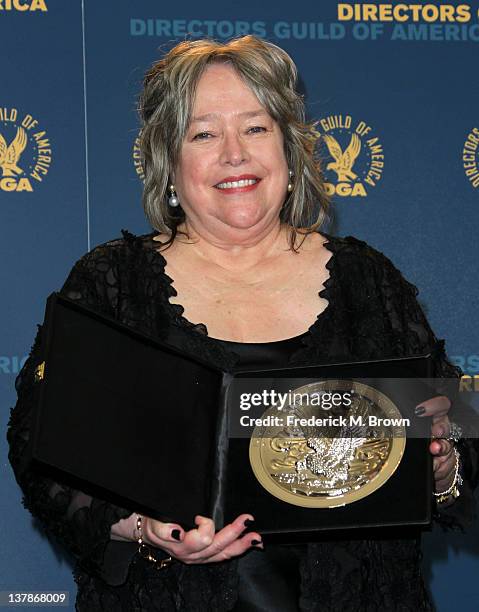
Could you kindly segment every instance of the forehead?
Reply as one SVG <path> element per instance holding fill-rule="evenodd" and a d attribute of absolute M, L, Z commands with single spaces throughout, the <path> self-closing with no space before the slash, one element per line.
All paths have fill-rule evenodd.
<path fill-rule="evenodd" d="M 206 68 L 198 82 L 193 106 L 192 121 L 201 116 L 212 113 L 227 114 L 249 111 L 265 111 L 256 96 L 230 64 L 211 64 Z"/>

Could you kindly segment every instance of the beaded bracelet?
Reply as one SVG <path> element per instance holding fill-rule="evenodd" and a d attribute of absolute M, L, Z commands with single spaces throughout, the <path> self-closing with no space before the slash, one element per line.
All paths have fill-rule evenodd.
<path fill-rule="evenodd" d="M 459 486 L 463 484 L 463 480 L 459 472 L 460 468 L 460 456 L 458 451 L 456 447 L 454 447 L 453 450 L 455 457 L 455 469 L 454 478 L 452 483 L 449 488 L 444 491 L 439 493 L 435 492 L 433 493 L 436 498 L 436 502 L 439 504 L 443 503 L 451 499 L 451 498 L 455 499 L 460 496 Z"/>
<path fill-rule="evenodd" d="M 137 527 L 138 536 L 137 541 L 139 546 L 138 553 L 145 559 L 154 564 L 157 569 L 159 570 L 163 569 L 171 564 L 173 560 L 171 556 L 161 560 L 157 559 L 152 555 L 149 547 L 144 543 L 142 529 L 142 516 L 137 514 L 136 529 Z"/>

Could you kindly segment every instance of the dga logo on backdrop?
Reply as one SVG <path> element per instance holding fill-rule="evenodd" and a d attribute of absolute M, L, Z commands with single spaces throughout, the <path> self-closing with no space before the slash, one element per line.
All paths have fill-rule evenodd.
<path fill-rule="evenodd" d="M 52 159 L 51 145 L 45 131 L 39 128 L 39 122 L 31 114 L 19 115 L 18 109 L 0 107 L 0 190 L 8 192 L 20 192 L 25 191 L 32 192 L 38 183 L 42 183 L 49 170 Z"/>
<path fill-rule="evenodd" d="M 134 142 L 132 154 L 135 171 L 140 180 L 144 181 L 145 177 L 142 165 L 141 166 L 140 147 L 140 133 Z"/>
<path fill-rule="evenodd" d="M 14 10 L 19 11 L 35 11 L 39 10 L 44 12 L 48 11 L 46 0 L 0 0 L 0 11 L 10 11 Z"/>
<path fill-rule="evenodd" d="M 371 126 L 362 120 L 356 121 L 349 115 L 332 115 L 320 120 L 316 126 L 321 137 L 319 143 L 324 143 L 321 154 L 323 160 L 326 179 L 326 188 L 329 195 L 336 195 L 344 197 L 365 197 L 370 188 L 374 188 L 381 179 L 384 167 L 384 157 L 382 145 L 378 137 L 373 135 Z"/>
<path fill-rule="evenodd" d="M 466 175 L 472 186 L 475 188 L 479 187 L 479 129 L 475 127 L 467 136 L 463 149 L 462 156 L 463 167 Z"/>

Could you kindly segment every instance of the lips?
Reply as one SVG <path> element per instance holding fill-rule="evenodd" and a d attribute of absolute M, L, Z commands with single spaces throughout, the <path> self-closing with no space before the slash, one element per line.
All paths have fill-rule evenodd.
<path fill-rule="evenodd" d="M 246 192 L 256 189 L 261 179 L 258 176 L 250 174 L 245 174 L 237 176 L 229 176 L 224 178 L 214 186 L 217 189 L 221 192 L 226 194 Z"/>

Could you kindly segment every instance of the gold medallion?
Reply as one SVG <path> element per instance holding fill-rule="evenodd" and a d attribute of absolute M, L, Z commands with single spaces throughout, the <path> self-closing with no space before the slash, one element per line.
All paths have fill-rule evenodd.
<path fill-rule="evenodd" d="M 290 504 L 313 508 L 330 508 L 343 506 L 366 497 L 381 487 L 395 472 L 403 456 L 406 444 L 406 431 L 400 410 L 385 394 L 370 386 L 353 380 L 327 380 L 302 386 L 291 392 L 292 402 L 281 410 L 274 406 L 265 411 L 261 418 L 262 422 L 273 422 L 273 426 L 261 426 L 254 429 L 250 443 L 250 462 L 257 480 L 272 495 Z M 340 397 L 342 402 L 331 405 L 331 397 Z M 264 417 L 280 415 L 276 420 Z"/>

